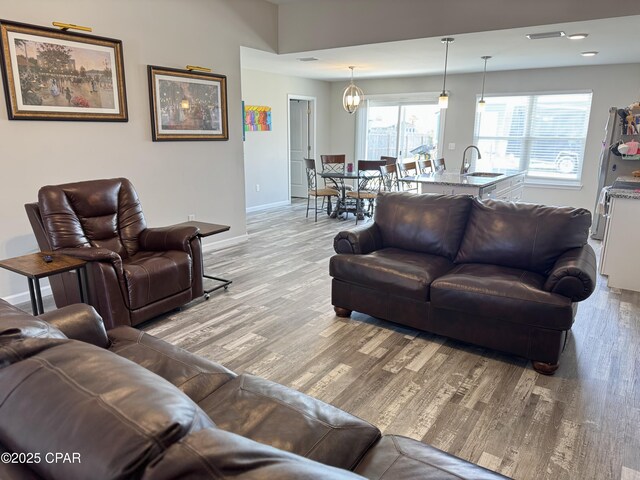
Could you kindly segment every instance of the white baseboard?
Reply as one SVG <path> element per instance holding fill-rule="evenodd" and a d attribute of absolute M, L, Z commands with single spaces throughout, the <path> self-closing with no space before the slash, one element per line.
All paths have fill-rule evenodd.
<path fill-rule="evenodd" d="M 270 209 L 278 207 L 287 206 L 291 204 L 291 200 L 286 200 L 284 201 L 283 201 L 267 204 L 250 207 L 246 208 L 246 212 L 248 213 L 253 212 Z"/>
<path fill-rule="evenodd" d="M 16 305 L 24 303 L 30 302 L 30 295 L 28 291 L 18 293 L 3 298 L 4 300 L 13 305 Z M 43 298 L 52 294 L 52 291 L 50 285 L 42 285 L 41 288 L 41 293 Z"/>
<path fill-rule="evenodd" d="M 202 249 L 203 253 L 220 250 L 226 248 L 240 244 L 248 241 L 250 235 L 246 234 L 242 235 L 223 240 L 215 242 L 202 243 Z"/>

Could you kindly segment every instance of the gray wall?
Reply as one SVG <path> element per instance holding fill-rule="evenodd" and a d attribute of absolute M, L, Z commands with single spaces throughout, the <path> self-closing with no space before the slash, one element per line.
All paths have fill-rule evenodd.
<path fill-rule="evenodd" d="M 36 200 L 38 190 L 42 185 L 119 176 L 129 177 L 138 190 L 149 226 L 161 226 L 187 220 L 187 215 L 195 214 L 197 219 L 231 225 L 230 232 L 210 238 L 214 242 L 246 239 L 245 205 L 240 76 L 240 44 L 273 52 L 277 45 L 277 7 L 261 0 L 191 0 L 187 1 L 165 0 L 29 0 L 19 1 L 0 0 L 2 18 L 44 26 L 59 21 L 91 26 L 94 34 L 123 40 L 123 46 L 130 121 L 126 123 L 8 121 L 4 106 L 0 115 L 0 138 L 3 182 L 0 192 L 0 259 L 37 251 L 36 244 L 22 204 Z M 148 64 L 180 68 L 188 64 L 208 66 L 228 77 L 229 142 L 152 142 L 146 68 Z M 0 296 L 25 299 L 14 295 L 26 291 L 26 279 L 0 269 Z"/>
<path fill-rule="evenodd" d="M 640 3 L 636 0 L 617 0 L 613 2 L 598 0 L 546 0 L 530 1 L 496 0 L 457 0 L 453 1 L 431 0 L 313 0 L 313 1 L 285 3 L 279 7 L 279 53 L 299 52 L 329 48 L 476 32 L 604 18 L 609 18 L 636 14 L 640 14 Z"/>
<path fill-rule="evenodd" d="M 245 182 L 247 209 L 251 210 L 288 203 L 290 199 L 288 195 L 289 181 L 288 138 L 288 95 L 302 95 L 316 98 L 316 155 L 326 152 L 330 146 L 331 84 L 327 82 L 280 75 L 252 70 L 242 69 L 242 95 L 246 105 L 263 105 L 272 107 L 272 132 L 247 132 L 245 144 Z M 260 184 L 260 192 L 256 191 L 255 185 Z"/>
<path fill-rule="evenodd" d="M 626 106 L 640 98 L 640 64 L 624 65 L 523 70 L 487 73 L 485 92 L 499 94 L 545 92 L 577 90 L 589 90 L 593 92 L 592 107 L 587 138 L 581 188 L 542 187 L 526 186 L 523 200 L 529 202 L 583 207 L 592 210 L 595 205 L 600 151 L 604 133 L 604 128 L 610 106 Z M 462 152 L 473 140 L 476 95 L 481 93 L 482 73 L 447 76 L 447 88 L 450 92 L 450 100 L 446 115 L 444 138 L 444 155 L 448 169 L 456 171 L 460 168 Z M 346 115 L 343 110 L 341 100 L 345 82 L 334 82 L 332 86 L 332 102 L 331 147 L 334 152 L 344 152 L 352 159 L 355 154 L 355 117 Z M 432 76 L 358 81 L 358 85 L 368 94 L 400 93 L 422 91 L 439 92 L 442 84 L 442 76 Z M 445 149 L 449 143 L 456 143 L 456 149 L 452 151 Z"/>

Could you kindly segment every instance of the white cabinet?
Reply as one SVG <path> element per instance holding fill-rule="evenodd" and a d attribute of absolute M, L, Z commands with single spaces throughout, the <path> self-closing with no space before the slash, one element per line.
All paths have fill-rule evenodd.
<path fill-rule="evenodd" d="M 521 173 L 495 181 L 488 179 L 484 185 L 476 180 L 476 185 L 468 184 L 469 180 L 462 176 L 455 174 L 448 173 L 445 175 L 432 177 L 428 177 L 424 180 L 418 180 L 419 188 L 420 193 L 430 193 L 452 195 L 469 195 L 485 199 L 492 199 L 510 201 L 521 201 L 525 174 Z"/>
<path fill-rule="evenodd" d="M 486 199 L 490 199 L 506 201 L 520 201 L 522 197 L 522 193 L 524 185 L 524 180 L 525 174 L 524 173 L 499 181 L 498 182 L 488 187 L 484 187 L 481 191 L 481 198 Z"/>
<path fill-rule="evenodd" d="M 419 183 L 419 189 L 420 193 L 431 193 L 449 195 L 465 194 L 474 196 L 478 196 L 480 187 L 476 186 L 454 185 L 445 185 L 433 183 Z"/>
<path fill-rule="evenodd" d="M 608 287 L 640 291 L 640 255 L 638 251 L 638 240 L 640 236 L 640 224 L 638 220 L 640 213 L 640 199 L 613 197 L 610 202 L 609 215 L 607 219 L 601 254 L 600 273 L 608 276 Z"/>

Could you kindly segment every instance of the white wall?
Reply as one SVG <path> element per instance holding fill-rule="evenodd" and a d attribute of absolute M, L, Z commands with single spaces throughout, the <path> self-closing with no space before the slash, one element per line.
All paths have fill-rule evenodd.
<path fill-rule="evenodd" d="M 288 128 L 287 124 L 288 108 L 288 94 L 316 97 L 316 156 L 326 153 L 330 146 L 331 84 L 327 82 L 279 75 L 252 70 L 242 70 L 242 96 L 246 105 L 263 105 L 272 107 L 272 131 L 264 132 L 246 132 L 245 150 L 245 182 L 247 209 L 255 209 L 289 202 Z M 260 191 L 256 192 L 256 184 L 260 184 Z"/>
<path fill-rule="evenodd" d="M 211 241 L 242 239 L 246 235 L 240 76 L 240 44 L 274 52 L 277 44 L 277 7 L 261 0 L 230 1 L 226 0 L 111 0 L 28 0 L 18 1 L 0 0 L 2 18 L 44 26 L 60 21 L 93 27 L 94 34 L 122 40 L 130 121 L 126 123 L 8 121 L 6 111 L 0 107 L 0 132 L 2 184 L 0 191 L 0 259 L 37 251 L 37 247 L 23 207 L 24 203 L 37 200 L 37 191 L 42 185 L 119 176 L 129 177 L 138 190 L 149 226 L 161 226 L 183 221 L 193 212 L 199 220 L 231 225 L 231 232 L 211 237 Z M 146 68 L 148 64 L 180 68 L 188 64 L 208 66 L 228 77 L 229 142 L 152 142 Z M 26 290 L 26 279 L 15 274 L 0 269 L 0 296 L 7 297 Z"/>
<path fill-rule="evenodd" d="M 624 107 L 640 99 L 640 64 L 623 65 L 523 70 L 487 73 L 485 92 L 500 94 L 580 90 L 593 90 L 592 107 L 586 145 L 581 189 L 546 188 L 529 186 L 525 187 L 523 200 L 529 202 L 583 207 L 592 210 L 595 205 L 601 144 L 609 107 L 614 106 Z M 447 76 L 447 89 L 450 93 L 449 107 L 446 113 L 443 153 L 449 170 L 458 171 L 462 161 L 462 152 L 473 140 L 476 96 L 481 93 L 482 73 Z M 355 152 L 355 120 L 343 111 L 341 101 L 342 92 L 345 86 L 345 82 L 334 82 L 332 86 L 332 149 L 337 152 L 344 152 L 353 159 Z M 366 94 L 400 93 L 422 91 L 438 92 L 442 87 L 442 76 L 431 76 L 357 81 Z M 452 151 L 446 150 L 448 143 L 456 143 L 456 149 Z"/>
<path fill-rule="evenodd" d="M 313 1 L 284 3 L 279 7 L 279 53 L 299 52 L 339 47 L 476 32 L 604 18 L 618 17 L 640 13 L 640 3 L 636 0 L 617 0 L 613 2 L 598 0 L 547 0 L 543 1 L 467 0 L 444 1 L 440 0 L 317 0 Z"/>

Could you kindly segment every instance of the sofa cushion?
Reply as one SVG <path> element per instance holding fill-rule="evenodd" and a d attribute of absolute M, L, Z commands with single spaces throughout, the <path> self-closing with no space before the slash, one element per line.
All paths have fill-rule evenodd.
<path fill-rule="evenodd" d="M 218 364 L 174 346 L 164 341 L 133 328 L 124 326 L 109 330 L 108 334 L 110 342 L 109 350 L 136 363 L 158 375 L 176 386 L 194 401 L 198 402 L 210 394 L 222 385 L 236 376 L 233 372 Z"/>
<path fill-rule="evenodd" d="M 34 472 L 28 468 L 28 464 L 24 463 L 9 463 L 0 461 L 0 479 L 5 480 L 42 480 L 42 478 Z M 7 451 L 1 444 L 0 446 L 0 455 L 6 453 L 13 453 Z"/>
<path fill-rule="evenodd" d="M 60 330 L 44 321 L 40 320 L 33 316 L 13 306 L 0 298 L 0 345 L 12 342 L 19 339 L 30 338 L 54 338 L 63 339 L 67 338 Z"/>
<path fill-rule="evenodd" d="M 135 310 L 190 288 L 192 280 L 192 259 L 185 251 L 169 250 L 162 252 L 140 252 L 123 262 L 123 268 L 128 290 L 128 296 L 130 308 Z"/>
<path fill-rule="evenodd" d="M 461 479 L 478 480 L 496 480 L 508 478 L 494 472 L 451 455 L 421 442 L 405 437 L 393 435 L 388 435 L 381 438 L 379 442 L 372 448 L 368 452 L 356 468 L 355 472 L 369 479 L 384 480 L 407 480 L 411 479 L 432 480 L 457 480 Z"/>
<path fill-rule="evenodd" d="M 29 466 L 40 475 L 46 478 L 80 479 L 95 478 L 126 479 L 139 477 L 146 464 L 188 433 L 215 425 L 198 406 L 170 383 L 132 362 L 98 347 L 73 340 L 27 339 L 0 347 L 0 365 L 6 364 L 6 358 L 14 359 L 13 363 L 0 369 L 0 443 L 11 452 L 57 452 L 78 454 L 79 462 L 65 463 L 49 463 L 45 461 Z"/>
<path fill-rule="evenodd" d="M 380 436 L 379 430 L 370 424 L 345 412 L 311 397 L 281 385 L 251 375 L 243 374 L 222 386 L 199 404 L 202 408 L 220 428 L 268 445 L 300 455 L 325 464 L 341 468 L 351 469 L 366 451 Z"/>
<path fill-rule="evenodd" d="M 366 255 L 359 255 L 341 254 L 333 256 L 330 260 L 330 275 L 343 281 L 417 300 L 428 301 L 430 297 L 430 285 L 435 279 L 449 271 L 454 265 L 450 260 L 442 256 L 408 251 L 396 248 L 385 248 Z"/>
<path fill-rule="evenodd" d="M 570 249 L 580 247 L 586 244 L 592 216 L 589 211 L 581 208 L 557 207 L 487 200 L 481 201 L 473 199 L 469 220 L 460 249 L 455 259 L 455 263 L 482 263 L 500 265 L 528 270 L 547 275 L 560 255 Z"/>
<path fill-rule="evenodd" d="M 569 298 L 542 290 L 545 279 L 542 275 L 524 270 L 494 265 L 476 264 L 464 264 L 457 266 L 448 273 L 433 282 L 431 288 L 431 300 L 433 307 L 451 310 L 501 319 L 510 322 L 559 330 L 571 329 L 573 318 L 572 302 Z"/>
<path fill-rule="evenodd" d="M 419 195 L 403 192 L 384 192 L 379 194 L 376 200 L 375 222 L 379 229 L 384 247 L 390 247 L 442 256 L 451 260 L 455 258 L 457 252 L 464 233 L 471 204 L 471 198 L 467 196 Z"/>
<path fill-rule="evenodd" d="M 219 429 L 205 429 L 188 436 L 170 447 L 161 458 L 151 464 L 143 475 L 143 480 L 197 480 L 231 478 L 238 480 L 265 480 L 269 479 L 288 480 L 316 480 L 321 479 L 334 480 L 360 479 L 364 478 L 347 471 L 331 467 L 251 440 Z"/>

